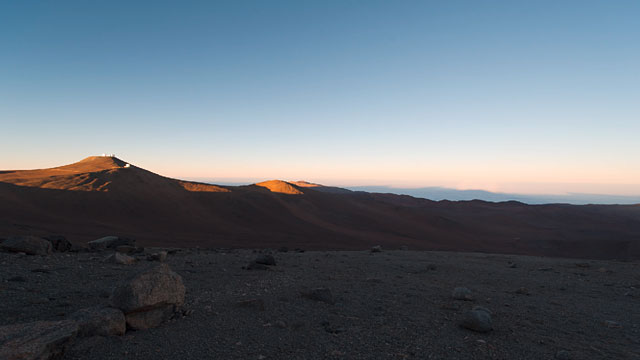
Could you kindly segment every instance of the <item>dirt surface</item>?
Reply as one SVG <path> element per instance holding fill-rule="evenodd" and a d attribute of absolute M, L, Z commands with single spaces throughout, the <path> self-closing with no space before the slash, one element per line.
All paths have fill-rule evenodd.
<path fill-rule="evenodd" d="M 185 313 L 154 329 L 128 332 L 122 337 L 95 337 L 77 342 L 65 359 L 486 359 L 551 359 L 568 354 L 571 359 L 640 359 L 640 263 L 461 253 L 405 251 L 359 252 L 272 252 L 277 263 L 268 270 L 244 270 L 244 266 L 266 250 L 180 250 L 168 256 L 167 263 L 183 277 L 187 290 Z M 108 303 L 109 294 L 117 282 L 151 263 L 142 259 L 134 266 L 107 264 L 102 261 L 110 252 L 34 256 L 0 253 L 0 325 L 39 320 L 60 320 L 81 308 Z M 466 311 L 474 306 L 483 306 L 492 312 L 493 332 L 479 333 L 461 328 L 459 324 Z M 328 288 L 333 296 L 333 305 L 301 295 L 315 288 Z M 474 301 L 454 300 L 451 292 L 457 287 L 466 287 L 471 290 Z"/>

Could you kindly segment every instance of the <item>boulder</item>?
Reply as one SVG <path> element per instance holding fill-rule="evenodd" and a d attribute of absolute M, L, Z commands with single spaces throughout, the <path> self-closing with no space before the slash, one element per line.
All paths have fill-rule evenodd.
<path fill-rule="evenodd" d="M 78 332 L 78 324 L 72 320 L 65 320 L 61 321 L 38 321 L 29 323 L 9 325 L 0 327 L 0 359 L 7 360 L 41 360 L 52 359 L 61 357 L 75 339 Z"/>
<path fill-rule="evenodd" d="M 15 236 L 7 239 L 0 244 L 0 248 L 6 251 L 22 253 L 33 255 L 46 255 L 52 253 L 52 245 L 49 241 L 39 237 L 33 236 Z"/>
<path fill-rule="evenodd" d="M 163 263 L 147 269 L 118 285 L 114 290 L 110 300 L 111 306 L 122 310 L 125 314 L 127 325 L 133 329 L 144 329 L 157 326 L 162 322 L 169 319 L 173 313 L 179 309 L 184 303 L 185 289 L 181 276 L 172 271 L 167 264 Z"/>
<path fill-rule="evenodd" d="M 133 257 L 116 252 L 116 253 L 113 254 L 105 258 L 104 262 L 111 263 L 126 265 L 130 265 L 135 263 L 136 259 Z"/>
<path fill-rule="evenodd" d="M 382 252 L 382 247 L 379 245 L 375 246 L 373 246 L 370 251 L 373 253 L 380 252 Z"/>
<path fill-rule="evenodd" d="M 114 249 L 117 247 L 122 245 L 135 246 L 135 240 L 130 239 L 116 236 L 107 236 L 102 238 L 88 242 L 87 244 L 91 250 L 97 250 Z"/>
<path fill-rule="evenodd" d="M 51 235 L 49 236 L 45 236 L 44 239 L 49 241 L 52 245 L 53 250 L 59 252 L 67 252 L 72 250 L 73 246 L 74 245 L 63 236 L 59 235 Z"/>
<path fill-rule="evenodd" d="M 126 322 L 124 314 L 121 310 L 108 307 L 95 307 L 80 310 L 72 314 L 70 318 L 78 323 L 78 337 L 103 336 L 119 336 L 124 334 L 126 330 Z"/>

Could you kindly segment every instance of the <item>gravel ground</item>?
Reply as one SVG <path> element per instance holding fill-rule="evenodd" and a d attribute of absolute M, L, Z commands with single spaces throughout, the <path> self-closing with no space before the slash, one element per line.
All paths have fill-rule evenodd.
<path fill-rule="evenodd" d="M 405 251 L 359 252 L 272 252 L 278 264 L 267 270 L 244 270 L 244 266 L 267 250 L 182 250 L 169 256 L 167 263 L 183 277 L 187 290 L 185 313 L 155 329 L 128 332 L 125 336 L 108 338 L 96 337 L 78 341 L 64 359 L 462 359 L 555 359 L 568 355 L 570 359 L 640 359 L 640 262 L 597 261 L 483 254 Z M 111 290 L 118 281 L 145 266 L 146 260 L 130 266 L 103 263 L 106 253 L 55 254 L 44 257 L 0 253 L 0 325 L 40 320 L 59 320 L 82 308 L 107 303 Z M 488 333 L 478 333 L 459 327 L 462 316 L 474 306 L 481 306 L 491 310 L 494 330 Z M 329 288 L 335 299 L 334 305 L 300 295 L 315 288 Z M 472 292 L 473 302 L 452 299 L 454 287 L 468 287 Z"/>

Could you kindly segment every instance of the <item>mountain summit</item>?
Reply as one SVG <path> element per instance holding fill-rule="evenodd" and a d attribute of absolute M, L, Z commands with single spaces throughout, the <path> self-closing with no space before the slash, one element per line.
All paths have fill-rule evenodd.
<path fill-rule="evenodd" d="M 115 189 L 128 193 L 142 193 L 153 191 L 169 190 L 170 188 L 194 191 L 222 192 L 229 191 L 219 186 L 178 180 L 167 178 L 132 165 L 114 156 L 90 156 L 76 163 L 47 169 L 5 171 L 0 174 L 0 182 L 8 183 L 21 186 L 49 189 L 79 191 L 96 191 L 107 192 Z"/>

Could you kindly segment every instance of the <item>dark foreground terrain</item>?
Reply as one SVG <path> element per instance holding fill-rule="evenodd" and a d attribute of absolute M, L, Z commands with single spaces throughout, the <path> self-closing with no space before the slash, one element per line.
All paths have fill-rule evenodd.
<path fill-rule="evenodd" d="M 128 332 L 124 336 L 79 338 L 63 356 L 67 359 L 498 359 L 640 359 L 640 263 L 461 253 L 404 251 L 360 252 L 273 252 L 277 264 L 266 270 L 242 269 L 262 251 L 240 250 L 180 250 L 168 256 L 166 263 L 185 280 L 186 298 L 183 313 L 157 328 Z M 110 252 L 61 253 L 41 257 L 0 252 L 0 326 L 39 320 L 62 320 L 79 309 L 106 303 L 113 287 L 122 279 L 150 265 L 143 257 L 134 265 L 108 264 L 102 261 Z M 475 332 L 461 327 L 460 322 L 465 313 L 476 305 L 491 310 L 493 330 L 487 333 Z M 333 298 L 325 302 L 300 295 L 316 288 L 328 288 Z M 471 289 L 472 301 L 456 300 L 451 296 L 456 286 Z"/>

